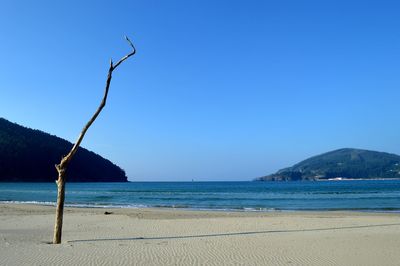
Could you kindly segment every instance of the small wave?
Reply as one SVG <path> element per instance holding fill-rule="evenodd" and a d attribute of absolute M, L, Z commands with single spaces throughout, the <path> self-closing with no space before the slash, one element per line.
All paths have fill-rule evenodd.
<path fill-rule="evenodd" d="M 4 201 L 0 201 L 1 204 L 25 204 L 42 205 L 51 206 L 55 206 L 56 202 L 52 202 L 38 201 L 18 201 L 6 200 Z"/>
<path fill-rule="evenodd" d="M 153 205 L 150 207 L 159 208 L 177 208 L 188 209 L 192 207 L 188 205 L 178 204 L 174 204 L 170 205 Z"/>
<path fill-rule="evenodd" d="M 137 204 L 119 205 L 115 205 L 109 204 L 111 205 L 103 204 L 98 204 L 92 203 L 94 204 L 74 203 L 65 203 L 64 207 L 85 208 L 148 208 L 149 206 L 141 204 Z M 29 204 L 34 205 L 51 206 L 55 206 L 56 202 L 33 201 L 15 201 L 8 200 L 4 201 L 0 201 L 0 204 Z"/>
<path fill-rule="evenodd" d="M 242 209 L 247 212 L 272 212 L 279 211 L 278 209 L 272 208 L 261 208 L 263 207 L 251 208 L 246 207 Z"/>
<path fill-rule="evenodd" d="M 127 209 L 149 208 L 149 206 L 141 204 L 129 204 L 125 205 L 113 204 L 87 204 L 73 203 L 69 203 L 64 205 L 68 207 L 79 208 L 129 208 Z"/>

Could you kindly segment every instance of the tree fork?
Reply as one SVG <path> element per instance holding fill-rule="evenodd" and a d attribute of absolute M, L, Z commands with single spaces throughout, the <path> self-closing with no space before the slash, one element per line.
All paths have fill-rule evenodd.
<path fill-rule="evenodd" d="M 110 59 L 110 66 L 108 72 L 104 94 L 103 98 L 98 108 L 94 114 L 84 127 L 81 132 L 76 142 L 69 153 L 64 157 L 62 158 L 60 163 L 55 166 L 57 170 L 58 174 L 58 178 L 56 182 L 58 191 L 57 196 L 56 213 L 54 231 L 53 240 L 53 244 L 61 244 L 62 231 L 63 217 L 65 194 L 66 172 L 69 163 L 77 151 L 87 131 L 92 124 L 105 106 L 112 77 L 113 71 L 123 62 L 130 57 L 136 53 L 136 49 L 128 37 L 124 37 L 132 48 L 131 52 L 123 57 L 115 64 Z"/>

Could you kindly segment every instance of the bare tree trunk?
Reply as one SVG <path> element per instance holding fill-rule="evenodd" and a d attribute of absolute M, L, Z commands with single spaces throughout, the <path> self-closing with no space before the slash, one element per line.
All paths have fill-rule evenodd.
<path fill-rule="evenodd" d="M 62 158 L 60 163 L 55 166 L 57 170 L 58 174 L 58 180 L 56 181 L 58 192 L 57 197 L 57 201 L 55 222 L 53 240 L 53 244 L 57 244 L 61 243 L 63 216 L 65 193 L 66 172 L 69 163 L 75 154 L 87 131 L 92 124 L 105 106 L 112 77 L 113 71 L 124 61 L 136 53 L 136 49 L 130 40 L 126 37 L 125 37 L 131 47 L 132 47 L 133 51 L 122 58 L 114 65 L 112 60 L 110 60 L 110 65 L 106 82 L 105 90 L 103 98 L 98 108 L 92 117 L 85 126 L 82 130 L 76 142 L 69 153 L 64 157 Z"/>
<path fill-rule="evenodd" d="M 64 205 L 65 193 L 65 172 L 60 172 L 59 175 L 57 182 L 56 180 L 58 192 L 57 195 L 57 199 L 56 214 L 54 231 L 53 242 L 54 244 L 58 244 L 61 243 L 62 232 L 63 218 Z"/>

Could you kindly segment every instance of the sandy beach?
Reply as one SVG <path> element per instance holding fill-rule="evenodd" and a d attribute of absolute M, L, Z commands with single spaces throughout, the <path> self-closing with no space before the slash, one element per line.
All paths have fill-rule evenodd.
<path fill-rule="evenodd" d="M 59 245 L 51 245 L 54 217 L 54 207 L 48 206 L 9 204 L 0 204 L 0 265 L 400 265 L 400 214 L 343 212 L 276 212 L 270 213 L 248 212 L 224 212 L 194 211 L 170 209 L 118 209 L 66 208 L 64 219 L 63 242 Z M 105 216 L 104 211 L 113 212 Z"/>

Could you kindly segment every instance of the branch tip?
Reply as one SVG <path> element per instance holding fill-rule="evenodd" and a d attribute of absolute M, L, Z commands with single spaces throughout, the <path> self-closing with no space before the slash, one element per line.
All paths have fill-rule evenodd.
<path fill-rule="evenodd" d="M 126 36 L 125 37 L 125 38 L 129 44 L 133 49 L 134 51 L 135 49 L 135 48 L 133 44 L 130 39 Z"/>

